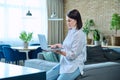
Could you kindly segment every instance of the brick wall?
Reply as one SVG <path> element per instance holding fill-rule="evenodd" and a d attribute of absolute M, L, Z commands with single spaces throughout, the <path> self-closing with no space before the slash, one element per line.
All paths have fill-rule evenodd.
<path fill-rule="evenodd" d="M 113 13 L 119 13 L 120 15 L 120 0 L 64 0 L 64 12 L 66 15 L 67 11 L 68 11 L 75 8 L 79 10 L 81 14 L 83 22 L 84 23 L 86 19 L 93 19 L 95 23 L 95 28 L 99 29 L 99 30 L 101 33 L 102 34 L 109 36 L 110 36 L 115 32 L 111 30 L 110 29 L 110 23 L 111 17 Z M 66 36 L 67 29 L 65 21 L 64 22 L 64 33 Z M 118 34 L 120 34 L 120 31 L 118 31 Z M 65 14 L 64 17 L 65 19 Z"/>

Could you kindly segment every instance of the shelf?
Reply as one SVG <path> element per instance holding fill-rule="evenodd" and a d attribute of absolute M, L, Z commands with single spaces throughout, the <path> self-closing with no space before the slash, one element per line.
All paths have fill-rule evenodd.
<path fill-rule="evenodd" d="M 102 44 L 102 47 L 111 48 L 120 48 L 120 46 L 114 46 L 110 45 L 104 46 Z M 86 46 L 94 47 L 96 45 L 88 45 Z"/>
<path fill-rule="evenodd" d="M 60 21 L 64 19 L 62 18 L 52 18 L 47 20 L 54 21 Z"/>

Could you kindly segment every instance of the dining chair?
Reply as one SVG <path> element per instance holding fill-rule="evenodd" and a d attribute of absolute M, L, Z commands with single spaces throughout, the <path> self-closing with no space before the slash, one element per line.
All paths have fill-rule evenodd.
<path fill-rule="evenodd" d="M 3 53 L 5 58 L 5 62 L 8 63 L 12 63 L 19 64 L 19 61 L 22 60 L 23 60 L 23 63 L 26 59 L 26 53 L 24 52 L 20 52 L 17 50 L 13 49 L 10 47 L 3 46 Z"/>
<path fill-rule="evenodd" d="M 10 47 L 10 45 L 8 44 L 1 44 L 0 47 L 0 62 L 3 57 L 4 59 L 3 48 L 1 47 L 5 46 Z"/>
<path fill-rule="evenodd" d="M 34 43 L 30 44 L 30 46 L 40 46 L 40 44 L 38 43 Z"/>
<path fill-rule="evenodd" d="M 28 54 L 29 59 L 33 59 L 37 58 L 38 53 L 41 52 L 42 52 L 42 51 L 41 47 L 38 47 L 37 49 L 29 51 Z"/>

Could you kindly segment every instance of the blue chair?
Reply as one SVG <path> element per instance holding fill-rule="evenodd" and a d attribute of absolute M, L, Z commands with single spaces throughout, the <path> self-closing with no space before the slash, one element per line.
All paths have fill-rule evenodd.
<path fill-rule="evenodd" d="M 38 53 L 41 52 L 42 52 L 42 51 L 41 47 L 39 47 L 35 50 L 28 51 L 30 52 L 28 53 L 29 59 L 33 59 L 37 58 Z"/>
<path fill-rule="evenodd" d="M 2 47 L 5 46 L 10 47 L 10 45 L 8 44 L 1 44 L 0 47 L 0 61 L 2 57 L 3 58 L 4 58 L 3 49 Z"/>
<path fill-rule="evenodd" d="M 30 46 L 40 46 L 40 44 L 38 43 L 32 43 L 34 44 L 30 44 Z"/>
<path fill-rule="evenodd" d="M 3 51 L 5 59 L 6 64 L 7 63 L 12 63 L 10 62 L 17 64 L 19 64 L 19 61 L 22 60 L 23 60 L 23 63 L 26 59 L 26 53 L 24 52 L 20 52 L 17 50 L 15 50 L 10 47 L 3 46 Z"/>

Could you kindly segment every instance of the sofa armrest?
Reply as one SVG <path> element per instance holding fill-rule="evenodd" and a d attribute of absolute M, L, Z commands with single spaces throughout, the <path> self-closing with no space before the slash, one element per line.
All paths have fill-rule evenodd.
<path fill-rule="evenodd" d="M 39 54 L 38 52 L 37 58 L 40 59 L 45 60 L 44 55 L 40 52 Z"/>
<path fill-rule="evenodd" d="M 105 67 L 120 66 L 120 61 L 116 61 L 118 62 L 104 62 L 100 63 L 90 64 L 85 65 L 84 71 L 92 70 L 95 69 L 99 69 Z"/>
<path fill-rule="evenodd" d="M 58 64 L 57 62 L 52 62 L 40 59 L 28 59 L 30 60 L 26 60 L 24 64 L 24 66 L 38 69 L 47 71 L 54 67 L 54 66 Z"/>

